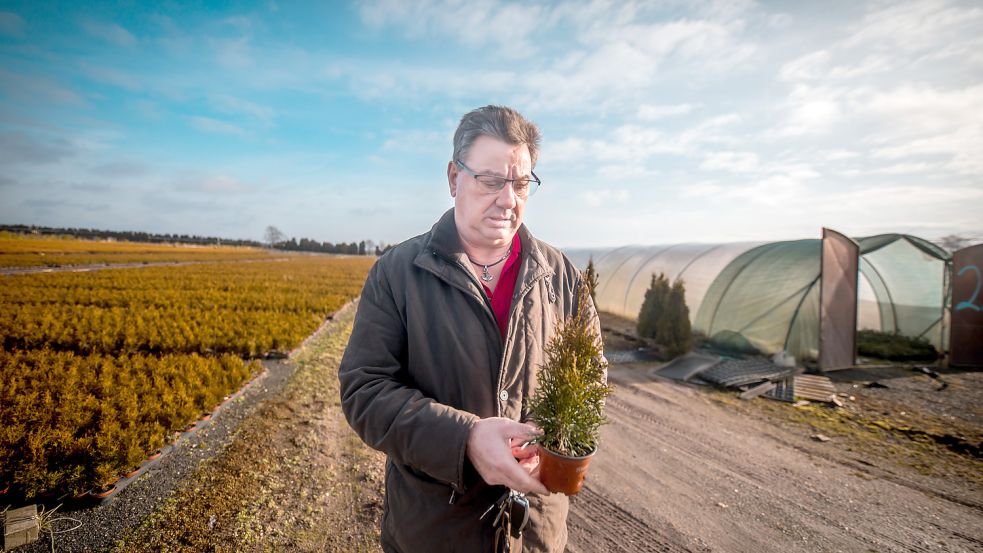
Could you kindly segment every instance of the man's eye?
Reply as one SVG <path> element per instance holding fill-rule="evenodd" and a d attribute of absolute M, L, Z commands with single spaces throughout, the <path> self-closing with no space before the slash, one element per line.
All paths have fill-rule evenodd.
<path fill-rule="evenodd" d="M 478 179 L 483 185 L 493 189 L 499 189 L 503 187 L 505 179 L 501 177 L 487 176 L 483 176 Z"/>

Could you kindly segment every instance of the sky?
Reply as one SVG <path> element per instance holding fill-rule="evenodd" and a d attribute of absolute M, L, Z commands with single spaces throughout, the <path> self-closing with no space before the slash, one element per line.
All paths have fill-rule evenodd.
<path fill-rule="evenodd" d="M 953 233 L 983 241 L 983 3 L 934 0 L 914 2 L 591 1 L 539 2 L 446 1 L 286 2 L 0 2 L 0 223 L 192 234 L 260 240 L 270 224 L 289 236 L 333 242 L 369 240 L 393 244 L 427 231 L 452 202 L 445 177 L 455 128 L 463 113 L 486 104 L 508 104 L 539 125 L 544 139 L 536 171 L 544 185 L 526 203 L 525 222 L 536 236 L 561 247 L 818 238 L 824 226 L 856 237 L 898 231 L 933 240 Z"/>

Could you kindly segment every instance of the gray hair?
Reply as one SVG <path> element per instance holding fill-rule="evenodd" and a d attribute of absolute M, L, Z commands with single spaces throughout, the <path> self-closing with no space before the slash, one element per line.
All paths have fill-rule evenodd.
<path fill-rule="evenodd" d="M 487 135 L 512 145 L 525 144 L 528 148 L 533 168 L 536 165 L 541 137 L 540 131 L 536 124 L 526 119 L 513 108 L 502 106 L 489 105 L 474 110 L 464 115 L 454 135 L 454 160 L 464 161 L 470 147 L 479 136 Z"/>

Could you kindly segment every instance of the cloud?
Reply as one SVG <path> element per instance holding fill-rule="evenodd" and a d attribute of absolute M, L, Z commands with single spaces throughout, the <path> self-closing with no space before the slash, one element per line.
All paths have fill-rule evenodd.
<path fill-rule="evenodd" d="M 136 91 L 142 88 L 140 81 L 136 77 L 112 67 L 93 65 L 83 61 L 80 65 L 85 74 L 95 81 L 124 88 L 131 91 Z"/>
<path fill-rule="evenodd" d="M 213 174 L 211 175 L 192 175 L 179 178 L 176 182 L 175 189 L 187 192 L 193 192 L 214 195 L 237 194 L 252 190 L 253 187 L 230 175 L 224 174 Z"/>
<path fill-rule="evenodd" d="M 871 10 L 858 26 L 858 30 L 842 45 L 848 48 L 866 48 L 908 52 L 915 52 L 936 48 L 941 40 L 963 33 L 978 33 L 979 23 L 983 21 L 983 8 L 956 6 L 949 2 L 938 0 L 899 3 L 890 3 L 887 8 Z"/>
<path fill-rule="evenodd" d="M 271 126 L 274 118 L 274 112 L 271 108 L 264 106 L 239 98 L 225 94 L 214 94 L 209 97 L 210 105 L 216 110 L 223 113 L 231 115 L 246 115 L 258 121 L 267 127 Z"/>
<path fill-rule="evenodd" d="M 237 136 L 243 137 L 249 135 L 244 129 L 231 123 L 203 116 L 192 116 L 187 118 L 194 127 L 201 131 L 218 134 Z"/>
<path fill-rule="evenodd" d="M 241 37 L 232 39 L 212 39 L 211 46 L 215 53 L 215 58 L 219 65 L 228 69 L 244 69 L 254 66 L 254 61 L 249 37 Z"/>
<path fill-rule="evenodd" d="M 478 82 L 487 88 L 475 92 L 484 96 L 497 93 L 497 88 L 487 89 L 489 83 L 508 82 L 507 94 L 517 103 L 537 111 L 592 112 L 624 111 L 626 107 L 652 102 L 643 98 L 660 84 L 665 73 L 682 68 L 697 69 L 708 79 L 716 79 L 745 65 L 759 50 L 745 35 L 744 16 L 754 12 L 753 4 L 741 2 L 708 3 L 692 18 L 664 5 L 628 2 L 617 6 L 606 2 L 573 2 L 550 5 L 515 3 L 433 1 L 426 3 L 411 3 L 388 0 L 361 3 L 359 13 L 366 25 L 375 30 L 401 29 L 405 36 L 418 40 L 449 39 L 462 46 L 485 54 L 492 47 L 496 54 L 529 59 L 522 65 L 506 64 L 515 77 L 503 81 L 494 76 L 477 71 Z M 373 81 L 372 89 L 390 97 L 398 97 L 406 79 L 419 80 L 410 70 L 403 76 L 360 68 L 361 80 Z M 460 91 L 460 85 L 449 84 L 449 90 Z"/>
<path fill-rule="evenodd" d="M 45 139 L 18 131 L 2 131 L 0 135 L 0 164 L 9 165 L 39 165 L 55 163 L 75 155 L 78 150 L 77 146 L 69 141 L 58 137 L 49 139 Z"/>
<path fill-rule="evenodd" d="M 707 170 L 719 170 L 740 173 L 745 173 L 750 172 L 758 168 L 759 162 L 758 155 L 752 152 L 731 152 L 724 151 L 720 152 L 711 152 L 705 155 L 703 163 L 700 165 L 700 169 Z"/>
<path fill-rule="evenodd" d="M 546 19 L 547 7 L 524 3 L 500 3 L 489 0 L 478 0 L 470 2 L 436 1 L 423 3 L 405 2 L 398 0 L 378 0 L 360 3 L 358 11 L 361 18 L 371 29 L 379 31 L 392 27 L 400 28 L 407 37 L 417 39 L 430 36 L 450 37 L 463 45 L 475 48 L 492 45 L 501 53 L 515 57 L 528 56 L 537 48 L 531 38 L 541 27 L 542 22 Z"/>
<path fill-rule="evenodd" d="M 98 176 L 116 178 L 142 176 L 148 174 L 148 168 L 143 162 L 135 161 L 117 161 L 115 162 L 104 163 L 91 168 L 90 173 Z"/>
<path fill-rule="evenodd" d="M 4 11 L 0 11 L 0 34 L 12 37 L 23 37 L 25 24 L 23 18 L 16 13 Z"/>
<path fill-rule="evenodd" d="M 90 18 L 85 18 L 80 22 L 81 26 L 85 32 L 92 36 L 122 47 L 130 47 L 136 44 L 137 40 L 129 31 L 117 24 L 95 20 Z"/>
<path fill-rule="evenodd" d="M 12 72 L 0 68 L 0 90 L 7 97 L 33 103 L 41 101 L 47 101 L 59 103 L 80 105 L 85 103 L 76 92 L 44 77 L 30 76 Z"/>
<path fill-rule="evenodd" d="M 787 114 L 784 124 L 777 129 L 777 134 L 785 136 L 794 136 L 827 133 L 843 119 L 843 111 L 841 100 L 844 93 L 842 89 L 819 86 L 812 86 L 800 85 L 793 90 L 784 104 L 784 108 Z"/>
<path fill-rule="evenodd" d="M 63 211 L 67 208 L 77 208 L 86 211 L 106 211 L 112 207 L 106 203 L 93 204 L 95 203 L 85 203 L 67 200 L 53 199 L 29 199 L 22 202 L 23 206 L 31 209 L 37 213 L 46 213 L 54 210 Z"/>
<path fill-rule="evenodd" d="M 671 117 L 690 114 L 695 108 L 693 104 L 685 103 L 683 104 L 664 105 L 644 104 L 639 106 L 637 115 L 638 119 L 648 122 L 656 121 Z"/>
<path fill-rule="evenodd" d="M 627 190 L 619 189 L 591 189 L 578 195 L 587 207 L 595 208 L 614 203 L 623 203 L 629 200 L 629 194 Z"/>

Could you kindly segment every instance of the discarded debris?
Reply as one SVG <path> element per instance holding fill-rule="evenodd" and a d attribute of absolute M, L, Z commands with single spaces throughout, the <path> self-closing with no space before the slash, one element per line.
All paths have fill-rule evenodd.
<path fill-rule="evenodd" d="M 745 400 L 749 400 L 763 394 L 776 388 L 776 384 L 773 382 L 767 381 L 742 392 L 739 396 L 740 399 Z"/>
<path fill-rule="evenodd" d="M 783 350 L 775 354 L 772 358 L 772 363 L 778 367 L 789 368 L 794 368 L 796 364 L 794 356 Z"/>
<path fill-rule="evenodd" d="M 796 375 L 794 381 L 795 388 L 794 391 L 796 397 L 817 401 L 821 401 L 831 403 L 835 403 L 836 389 L 831 380 L 827 377 L 819 375 Z"/>
<path fill-rule="evenodd" d="M 815 434 L 814 433 L 811 437 L 815 440 L 822 442 L 827 442 L 831 440 L 832 439 L 823 434 L 819 433 Z"/>
<path fill-rule="evenodd" d="M 811 404 L 811 402 L 807 400 L 799 400 L 792 405 L 795 407 L 800 407 L 805 406 Z"/>
<path fill-rule="evenodd" d="M 721 362 L 699 374 L 699 378 L 722 387 L 736 388 L 741 386 L 759 383 L 766 380 L 772 381 L 784 378 L 797 372 L 795 367 L 789 368 L 779 367 L 764 359 L 756 358 L 740 360 L 728 360 Z"/>
<path fill-rule="evenodd" d="M 16 547 L 32 543 L 39 539 L 39 532 L 40 528 L 37 522 L 37 505 L 33 504 L 24 507 L 10 510 L 5 513 L 4 536 L 4 551 L 8 551 Z"/>
<path fill-rule="evenodd" d="M 722 502 L 718 502 L 717 505 L 722 508 L 728 508 L 728 505 Z"/>
<path fill-rule="evenodd" d="M 920 367 L 916 368 L 913 368 L 914 371 L 919 372 L 928 376 L 933 379 L 937 380 L 941 385 L 936 391 L 940 391 L 948 387 L 948 383 L 942 379 L 941 375 L 937 372 L 926 367 Z"/>

